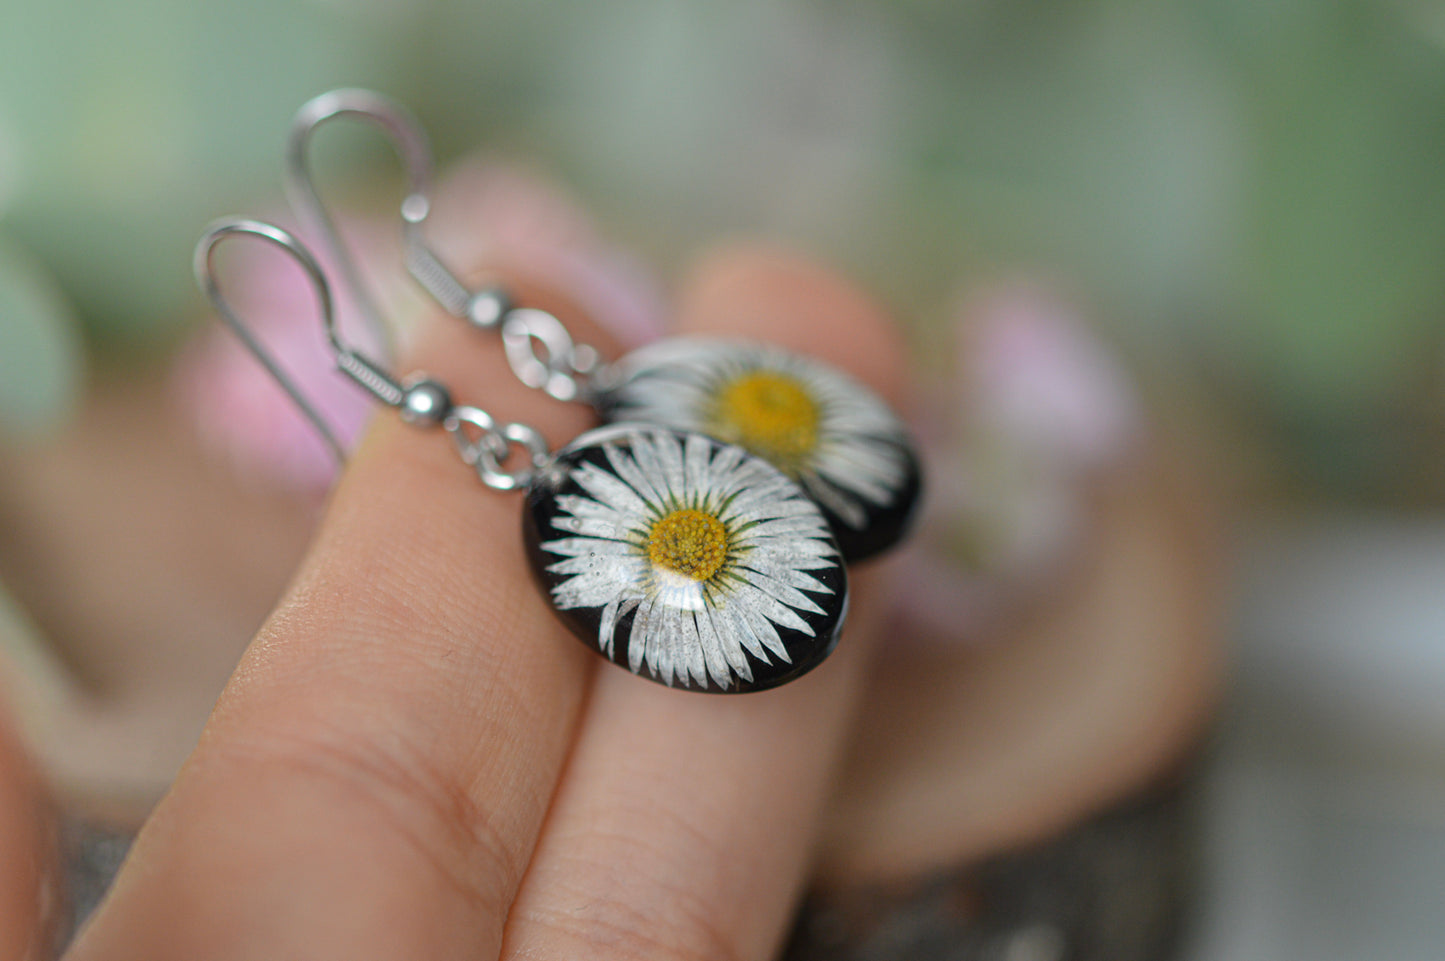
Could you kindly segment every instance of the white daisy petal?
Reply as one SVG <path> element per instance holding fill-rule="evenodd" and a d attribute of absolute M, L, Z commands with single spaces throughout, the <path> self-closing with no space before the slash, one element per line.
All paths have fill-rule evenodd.
<path fill-rule="evenodd" d="M 767 653 L 746 619 L 736 608 L 730 605 L 725 605 L 714 611 L 714 622 L 719 625 L 719 631 L 734 635 L 748 654 L 765 664 L 771 663 Z M 746 679 L 751 680 L 751 669 Z"/>
<path fill-rule="evenodd" d="M 625 519 L 627 515 L 610 506 L 589 498 L 576 495 L 562 495 L 557 498 L 558 506 L 567 514 L 579 517 L 592 517 L 610 519 L 621 521 Z"/>
<path fill-rule="evenodd" d="M 635 543 L 630 540 L 615 540 L 599 538 L 568 538 L 546 542 L 541 546 L 544 550 L 563 556 L 594 558 L 599 556 L 616 557 L 631 557 L 637 555 L 638 549 Z"/>
<path fill-rule="evenodd" d="M 738 612 L 746 621 L 759 641 L 777 658 L 785 663 L 791 663 L 791 658 L 774 625 L 761 613 L 746 605 L 739 605 Z"/>
<path fill-rule="evenodd" d="M 708 611 L 705 609 L 694 614 L 694 620 L 699 639 L 699 646 L 703 654 L 708 677 L 719 687 L 726 689 L 732 682 L 731 668 Z"/>
<path fill-rule="evenodd" d="M 796 515 L 757 522 L 740 533 L 748 538 L 751 543 L 770 538 L 790 538 L 795 536 L 820 537 L 826 530 L 826 525 L 815 511 L 808 514 Z"/>
<path fill-rule="evenodd" d="M 685 477 L 688 493 L 694 497 L 706 497 L 709 502 L 717 488 L 719 481 L 724 481 L 725 475 L 723 471 L 712 471 L 710 462 L 713 444 L 706 438 L 698 434 L 691 434 L 687 436 L 685 447 Z"/>
<path fill-rule="evenodd" d="M 554 528 L 565 533 L 613 542 L 629 540 L 629 530 L 620 523 L 623 519 L 615 513 L 613 517 L 589 517 L 585 516 L 559 517 L 554 520 Z"/>
<path fill-rule="evenodd" d="M 801 569 L 810 570 L 837 566 L 837 551 L 833 545 L 825 541 L 795 538 L 761 538 L 752 542 L 740 543 L 739 560 L 747 559 L 757 556 L 793 563 Z"/>
<path fill-rule="evenodd" d="M 631 627 L 628 650 L 629 660 L 629 668 L 635 673 L 639 673 L 648 648 L 647 639 L 648 626 L 655 604 L 655 597 L 644 597 L 635 612 Z"/>
<path fill-rule="evenodd" d="M 550 573 L 561 575 L 577 575 L 577 584 L 571 586 L 580 590 L 586 581 L 596 581 L 604 588 L 615 586 L 620 589 L 628 583 L 628 579 L 638 570 L 633 564 L 612 564 L 601 562 L 594 556 L 568 558 L 549 565 L 547 569 Z"/>
<path fill-rule="evenodd" d="M 747 531 L 737 538 L 738 554 L 739 559 L 757 552 L 784 560 L 796 557 L 800 562 L 813 559 L 825 559 L 831 564 L 836 564 L 838 555 L 833 545 L 821 539 L 828 534 L 826 527 L 820 530 L 802 531 L 794 533 L 753 534 Z"/>
<path fill-rule="evenodd" d="M 712 470 L 718 478 L 729 478 L 736 472 L 741 464 L 745 462 L 748 455 L 743 449 L 732 445 L 727 445 L 719 450 L 712 462 Z"/>
<path fill-rule="evenodd" d="M 738 630 L 736 620 L 717 608 L 710 608 L 706 614 L 710 619 L 719 640 L 719 644 L 728 665 L 734 673 L 744 681 L 753 682 L 753 673 L 743 639 L 746 632 Z M 760 658 L 766 663 L 766 659 Z"/>
<path fill-rule="evenodd" d="M 646 503 L 636 491 L 617 477 L 592 464 L 586 464 L 572 472 L 572 480 L 594 497 L 600 504 L 631 517 L 642 516 L 646 510 Z"/>
<path fill-rule="evenodd" d="M 854 442 L 838 442 L 828 441 L 821 444 L 816 468 L 818 472 L 831 474 L 837 483 L 847 484 L 859 491 L 871 491 L 870 496 L 888 497 L 891 490 L 903 481 L 904 461 L 896 449 L 883 444 L 867 445 Z"/>
<path fill-rule="evenodd" d="M 576 574 L 553 590 L 554 603 L 559 609 L 566 610 L 583 607 L 602 607 L 615 597 L 628 594 L 632 584 L 624 573 L 609 570 L 580 572 L 573 570 L 553 570 L 549 568 L 550 573 L 561 574 Z"/>
<path fill-rule="evenodd" d="M 796 484 L 779 475 L 730 478 L 729 488 L 736 491 L 729 504 L 729 511 L 744 514 L 772 517 L 814 515 L 813 506 L 806 498 L 795 498 Z"/>
<path fill-rule="evenodd" d="M 814 630 L 786 604 L 761 591 L 755 591 L 750 594 L 744 602 L 750 608 L 754 608 L 775 624 L 812 636 Z"/>
<path fill-rule="evenodd" d="M 811 402 L 816 421 L 805 429 L 813 433 L 812 448 L 769 448 L 772 427 L 760 427 L 755 452 L 773 456 L 841 526 L 862 531 L 871 521 L 873 511 L 897 506 L 915 468 L 903 442 L 903 427 L 889 408 L 849 376 L 805 357 L 775 347 L 705 338 L 677 338 L 642 349 L 619 362 L 620 381 L 608 401 L 618 417 L 707 433 L 718 421 L 721 400 L 741 379 L 757 375 L 778 377 Z M 728 421 L 722 436 L 749 431 L 744 422 Z M 749 498 L 744 506 L 750 510 L 758 501 Z"/>
<path fill-rule="evenodd" d="M 867 513 L 858 503 L 816 475 L 810 475 L 799 479 L 802 484 L 811 497 L 850 527 L 856 529 L 862 529 L 867 521 Z"/>
<path fill-rule="evenodd" d="M 663 612 L 658 628 L 649 633 L 660 649 L 665 650 L 679 678 L 686 678 L 685 684 L 694 681 L 701 685 L 707 685 L 707 671 L 706 660 L 694 613 L 684 610 L 668 609 Z"/>
<path fill-rule="evenodd" d="M 621 597 L 614 597 L 605 606 L 602 613 L 598 637 L 599 646 L 609 658 L 613 656 L 614 650 L 614 632 L 616 620 L 622 601 Z"/>
<path fill-rule="evenodd" d="M 744 566 L 751 570 L 764 574 L 798 589 L 828 595 L 834 592 L 815 577 L 789 564 L 754 557 L 748 559 Z"/>
<path fill-rule="evenodd" d="M 822 614 L 823 610 L 798 589 L 755 569 L 749 568 L 750 573 L 747 577 L 748 582 L 763 591 L 770 597 L 798 610 L 803 610 Z"/>
<path fill-rule="evenodd" d="M 648 629 L 648 635 L 645 647 L 645 662 L 648 668 L 662 683 L 671 686 L 675 680 L 688 687 L 689 682 L 685 670 L 676 661 L 675 652 L 676 644 L 668 639 L 677 632 L 676 619 L 659 615 Z"/>
<path fill-rule="evenodd" d="M 655 446 L 662 483 L 666 485 L 665 495 L 671 504 L 678 505 L 685 503 L 688 490 L 682 452 L 676 443 L 660 443 Z"/>
<path fill-rule="evenodd" d="M 906 469 L 904 457 L 896 445 L 873 442 L 863 439 L 827 440 L 821 443 L 815 471 L 837 485 L 846 487 L 876 503 L 887 504 L 903 481 Z"/>
<path fill-rule="evenodd" d="M 818 516 L 813 504 L 798 498 L 787 498 L 787 494 L 794 488 L 790 484 L 758 484 L 756 490 L 750 485 L 738 485 L 743 488 L 727 502 L 726 514 L 730 518 L 757 520 L 767 518 L 794 516 Z"/>
<path fill-rule="evenodd" d="M 610 444 L 606 449 L 609 460 L 618 477 L 624 481 L 649 505 L 655 508 L 665 501 L 666 489 L 658 490 L 650 478 L 659 477 L 659 472 L 655 469 L 649 471 L 642 466 L 638 451 L 645 442 L 639 437 L 633 440 L 631 455 Z"/>

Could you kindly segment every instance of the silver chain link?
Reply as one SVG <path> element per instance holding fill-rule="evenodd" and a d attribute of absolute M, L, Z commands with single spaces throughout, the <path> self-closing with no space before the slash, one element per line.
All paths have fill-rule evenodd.
<path fill-rule="evenodd" d="M 537 308 L 513 306 L 504 288 L 489 286 L 474 290 L 467 288 L 423 243 L 415 226 L 409 225 L 406 248 L 407 263 L 413 276 L 446 312 L 482 330 L 500 329 L 509 366 L 522 383 L 562 401 L 589 401 L 592 379 L 600 367 L 600 353 L 589 345 L 576 343 L 556 315 Z"/>
<path fill-rule="evenodd" d="M 453 407 L 441 424 L 451 436 L 463 461 L 476 470 L 483 484 L 500 491 L 511 491 L 529 486 L 537 471 L 546 465 L 551 455 L 547 443 L 539 431 L 527 425 L 515 422 L 499 424 L 485 411 L 469 406 Z M 512 458 L 514 445 L 526 456 L 527 463 L 517 470 L 507 471 L 504 466 Z"/>
<path fill-rule="evenodd" d="M 554 314 L 534 307 L 514 307 L 505 288 L 493 285 L 470 289 L 427 247 L 421 229 L 429 212 L 429 203 L 423 195 L 413 194 L 402 204 L 405 227 L 404 255 L 409 272 L 445 311 L 479 329 L 490 330 L 500 327 L 506 355 L 513 372 L 524 385 L 538 389 L 561 401 L 588 400 L 591 377 L 599 368 L 600 354 L 591 346 L 574 342 L 569 332 Z"/>
<path fill-rule="evenodd" d="M 495 457 L 489 449 L 483 449 L 477 465 L 478 473 L 482 481 L 494 489 L 504 491 L 514 490 L 530 486 L 537 472 L 546 466 L 551 456 L 545 440 L 537 430 L 525 424 L 513 422 L 501 425 L 500 432 L 509 445 L 517 447 L 527 459 L 526 466 L 514 471 L 505 471 L 504 466 L 509 457 Z"/>
<path fill-rule="evenodd" d="M 551 313 L 535 308 L 512 308 L 505 314 L 501 333 L 506 356 L 515 375 L 527 386 L 543 390 L 551 396 L 562 401 L 585 400 L 586 385 L 598 362 L 598 352 L 590 346 L 576 344 L 563 324 Z"/>

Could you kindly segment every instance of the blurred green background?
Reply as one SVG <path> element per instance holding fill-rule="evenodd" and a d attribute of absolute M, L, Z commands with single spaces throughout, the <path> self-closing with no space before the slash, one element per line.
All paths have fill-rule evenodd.
<path fill-rule="evenodd" d="M 895 0 L 678 4 L 649 0 L 460 3 L 441 0 L 163 0 L 4 2 L 0 2 L 0 430 L 45 432 L 74 409 L 85 363 L 126 364 L 164 355 L 202 315 L 188 272 L 190 246 L 210 217 L 275 203 L 285 125 L 301 101 L 331 86 L 363 84 L 392 93 L 417 109 L 445 160 L 479 145 L 539 162 L 575 187 L 619 239 L 670 268 L 720 234 L 760 232 L 798 241 L 854 270 L 889 302 L 926 346 L 963 284 L 1024 268 L 1061 279 L 1083 293 L 1126 348 L 1152 364 L 1156 390 L 1204 400 L 1240 456 L 1228 468 L 1265 495 L 1399 505 L 1445 503 L 1442 313 L 1445 296 L 1445 6 L 1423 0 Z M 360 140 L 327 156 L 354 169 L 385 167 L 381 146 Z"/>

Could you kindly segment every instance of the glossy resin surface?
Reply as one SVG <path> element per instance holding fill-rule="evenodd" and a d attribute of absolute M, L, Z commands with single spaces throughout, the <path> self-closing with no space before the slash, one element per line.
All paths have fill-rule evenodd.
<path fill-rule="evenodd" d="M 841 554 L 822 513 L 797 485 L 775 467 L 737 447 L 700 434 L 680 432 L 648 424 L 621 423 L 588 432 L 559 452 L 529 490 L 523 529 L 534 570 L 562 619 L 580 638 L 615 663 L 661 684 L 715 692 L 746 692 L 772 687 L 798 677 L 822 661 L 834 648 L 847 610 L 847 582 Z"/>
<path fill-rule="evenodd" d="M 908 530 L 920 492 L 920 467 L 908 434 L 888 405 L 866 387 L 827 364 L 770 345 L 718 338 L 669 338 L 627 355 L 609 368 L 596 402 L 607 419 L 644 421 L 702 433 L 741 447 L 775 465 L 800 485 L 826 516 L 847 561 L 861 560 L 894 546 Z"/>

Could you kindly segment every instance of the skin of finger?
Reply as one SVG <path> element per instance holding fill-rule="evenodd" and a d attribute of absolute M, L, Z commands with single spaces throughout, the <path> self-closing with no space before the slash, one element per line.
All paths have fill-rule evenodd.
<path fill-rule="evenodd" d="M 478 958 L 498 952 L 504 918 L 527 863 L 574 732 L 594 658 L 560 627 L 532 582 L 520 538 L 521 494 L 487 490 L 459 460 L 444 432 L 415 430 L 383 411 L 335 492 L 320 532 L 287 597 L 246 652 L 176 783 L 145 827 L 113 890 L 75 949 L 72 958 Z M 415 364 L 450 385 L 459 403 L 477 402 L 501 420 L 525 420 L 560 445 L 591 422 L 591 413 L 521 387 L 506 368 L 496 338 L 439 316 L 423 334 Z M 558 310 L 577 335 L 597 344 L 599 333 L 539 292 L 522 291 L 521 301 Z"/>
<path fill-rule="evenodd" d="M 507 929 L 504 958 L 766 959 L 775 956 L 794 908 L 864 674 L 882 610 L 871 596 L 879 570 L 854 574 L 849 622 L 837 652 L 809 675 L 778 690 L 737 697 L 702 697 L 677 694 L 614 670 L 600 673 L 577 743 Z M 683 332 L 753 336 L 819 355 L 889 393 L 897 392 L 902 350 L 878 309 L 823 268 L 778 251 L 734 249 L 711 256 L 697 273 L 682 314 Z"/>
<path fill-rule="evenodd" d="M 54 825 L 38 771 L 22 746 L 20 736 L 0 698 L 0 961 L 24 961 L 46 957 L 54 950 L 57 863 Z"/>

